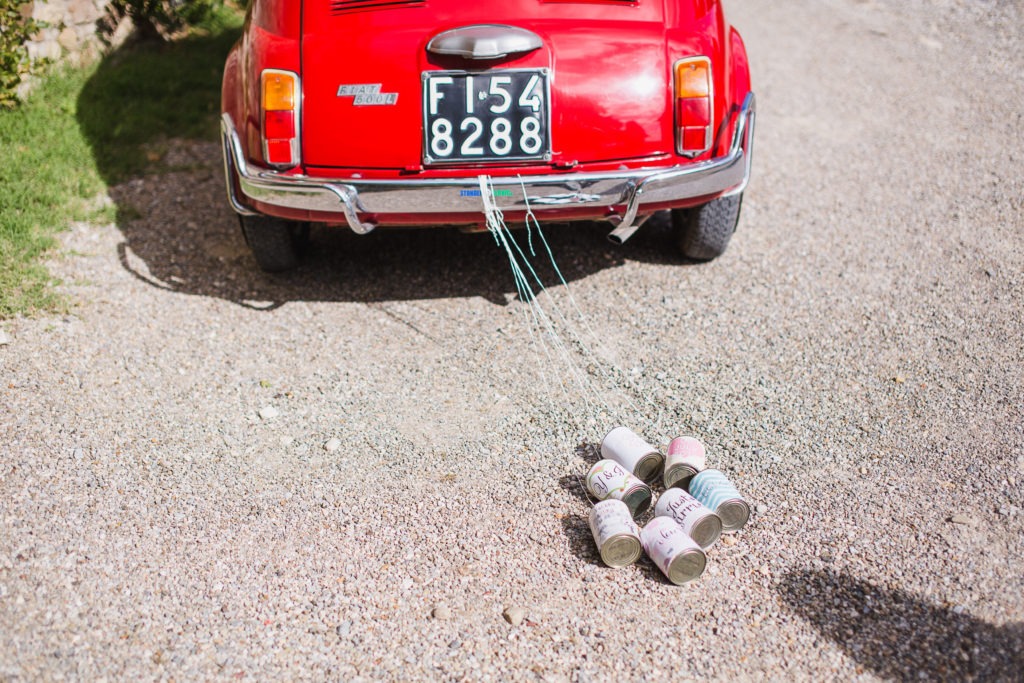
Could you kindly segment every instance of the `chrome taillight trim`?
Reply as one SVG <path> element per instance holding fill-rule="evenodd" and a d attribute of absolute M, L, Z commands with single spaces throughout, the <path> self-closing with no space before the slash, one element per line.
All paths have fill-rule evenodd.
<path fill-rule="evenodd" d="M 713 144 L 713 134 L 715 129 L 714 112 L 715 97 L 713 64 L 711 59 L 704 55 L 691 55 L 680 59 L 673 62 L 671 75 L 673 87 L 673 112 L 677 154 L 689 158 L 694 158 L 708 152 Z M 702 60 L 707 62 L 708 68 L 710 123 L 706 126 L 705 137 L 705 146 L 699 150 L 687 150 L 683 148 L 682 122 L 678 120 L 678 108 L 677 103 L 680 94 L 676 90 L 677 73 L 680 63 Z"/>
<path fill-rule="evenodd" d="M 270 166 L 279 170 L 286 170 L 298 166 L 301 162 L 301 121 L 302 85 L 300 76 L 293 71 L 278 69 L 264 69 L 260 75 L 260 136 L 264 161 Z M 266 123 L 266 111 L 264 107 L 264 79 L 267 74 L 278 74 L 288 76 L 294 79 L 295 87 L 295 102 L 292 110 L 295 121 L 295 134 L 291 141 L 291 161 L 286 164 L 269 162 L 268 142 L 265 129 Z"/>

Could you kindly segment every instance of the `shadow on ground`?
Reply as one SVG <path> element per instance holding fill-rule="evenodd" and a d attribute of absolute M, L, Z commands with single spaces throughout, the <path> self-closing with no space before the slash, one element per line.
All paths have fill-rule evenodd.
<path fill-rule="evenodd" d="M 500 305 L 518 297 L 507 259 L 488 234 L 464 234 L 452 229 L 380 230 L 360 237 L 345 229 L 313 229 L 311 248 L 298 271 L 270 277 L 259 271 L 244 242 L 236 218 L 225 198 L 218 126 L 221 71 L 225 56 L 239 33 L 235 29 L 215 36 L 195 37 L 174 44 L 133 46 L 115 52 L 102 62 L 79 97 L 78 119 L 117 208 L 117 223 L 125 238 L 119 256 L 122 266 L 145 282 L 170 291 L 220 298 L 258 309 L 271 309 L 290 301 L 357 301 L 368 302 L 479 296 Z M 606 242 L 609 225 L 586 223 L 545 228 L 561 273 L 570 282 L 632 260 L 659 263 L 683 263 L 675 253 L 666 219 L 650 221 L 624 248 Z M 538 243 L 537 271 L 545 286 L 557 286 L 559 279 Z"/>
<path fill-rule="evenodd" d="M 244 241 L 236 218 L 225 202 L 219 167 L 211 164 L 204 173 L 174 174 L 144 178 L 113 189 L 114 201 L 142 216 L 119 223 L 125 239 L 120 256 L 123 267 L 149 283 L 183 293 L 222 298 L 248 307 L 269 309 L 291 301 L 342 301 L 375 302 L 478 297 L 502 306 L 518 297 L 507 257 L 488 233 L 466 234 L 450 228 L 418 229 L 380 229 L 362 237 L 346 229 L 313 226 L 310 245 L 298 270 L 272 275 L 261 273 Z M 617 267 L 646 249 L 650 260 L 659 252 L 649 243 L 668 235 L 652 233 L 623 250 L 605 242 L 606 227 L 587 223 L 547 227 L 544 232 L 566 282 L 579 280 L 604 269 Z M 560 279 L 534 234 L 537 257 L 531 260 L 545 287 L 558 286 Z M 515 231 L 516 237 L 526 251 L 526 231 Z"/>
<path fill-rule="evenodd" d="M 1020 681 L 1024 671 L 1024 623 L 997 627 L 963 613 L 929 604 L 905 591 L 880 588 L 839 572 L 805 570 L 788 574 L 779 586 L 782 596 L 794 610 L 858 662 L 882 677 L 900 680 L 956 680 Z"/>

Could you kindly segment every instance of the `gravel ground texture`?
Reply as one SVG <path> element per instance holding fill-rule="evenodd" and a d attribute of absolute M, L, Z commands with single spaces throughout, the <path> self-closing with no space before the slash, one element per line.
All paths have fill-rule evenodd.
<path fill-rule="evenodd" d="M 259 273 L 224 199 L 218 145 L 181 143 L 166 157 L 167 172 L 112 188 L 118 225 L 72 224 L 53 267 L 76 306 L 67 317 L 0 322 L 0 680 L 342 679 L 599 680 L 793 679 L 1019 680 L 1024 666 L 1024 131 L 1024 19 L 1019 1 L 730 0 L 726 9 L 748 43 L 759 101 L 755 170 L 737 233 L 726 256 L 703 265 L 675 258 L 665 220 L 652 221 L 621 249 L 606 243 L 602 225 L 571 226 L 546 233 L 569 289 L 542 268 L 550 288 L 533 302 L 572 314 L 554 321 L 565 352 L 536 330 L 529 303 L 517 297 L 507 261 L 489 236 L 446 231 L 314 232 L 315 249 L 298 272 L 277 277 Z M 712 547 L 705 576 L 683 587 L 671 586 L 648 560 L 618 571 L 602 566 L 586 525 L 588 504 L 578 485 L 606 431 L 623 422 L 659 445 L 682 433 L 703 439 L 713 464 L 728 473 L 755 509 L 749 526 Z"/>

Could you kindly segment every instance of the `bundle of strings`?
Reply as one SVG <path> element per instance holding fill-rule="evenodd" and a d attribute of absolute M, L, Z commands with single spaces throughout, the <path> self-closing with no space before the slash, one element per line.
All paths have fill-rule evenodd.
<path fill-rule="evenodd" d="M 508 259 L 519 299 L 527 306 L 522 309 L 532 344 L 542 362 L 539 367 L 542 382 L 548 389 L 548 400 L 552 400 L 552 390 L 558 393 L 566 405 L 574 405 L 573 395 L 583 402 L 583 416 L 577 410 L 571 413 L 578 439 L 593 438 L 595 425 L 610 429 L 614 424 L 648 425 L 655 433 L 660 430 L 661 408 L 646 397 L 620 369 L 606 362 L 592 350 L 603 343 L 578 305 L 569 285 L 557 264 L 549 243 L 531 208 L 524 184 L 520 181 L 527 209 L 526 222 L 527 246 L 524 250 L 506 224 L 502 212 L 495 202 L 493 184 L 489 176 L 478 177 L 487 228 Z M 542 281 L 532 260 L 537 257 L 533 239 L 535 231 L 568 302 L 569 314 Z M 632 397 L 648 406 L 651 415 L 646 418 Z"/>

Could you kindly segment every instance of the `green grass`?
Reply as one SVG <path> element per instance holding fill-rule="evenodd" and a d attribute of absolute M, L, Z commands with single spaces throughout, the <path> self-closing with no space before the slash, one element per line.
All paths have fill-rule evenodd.
<path fill-rule="evenodd" d="M 77 117 L 81 129 L 91 144 L 98 169 L 107 181 L 115 183 L 148 170 L 164 147 L 163 143 L 172 138 L 216 139 L 219 130 L 220 84 L 224 60 L 238 33 L 232 27 L 205 35 L 197 35 L 169 45 L 139 45 L 127 53 L 117 53 L 104 61 L 84 86 L 78 102 Z"/>
<path fill-rule="evenodd" d="M 7 318 L 17 314 L 29 314 L 42 310 L 61 310 L 63 303 L 53 290 L 53 281 L 41 262 L 45 255 L 55 244 L 54 235 L 72 220 L 94 218 L 88 207 L 88 201 L 103 191 L 104 187 L 88 141 L 79 129 L 75 117 L 78 96 L 88 77 L 86 72 L 64 70 L 49 77 L 22 107 L 0 113 L 0 149 L 7 151 L 0 167 L 0 317 Z"/>
<path fill-rule="evenodd" d="M 217 139 L 221 75 L 225 54 L 238 36 L 239 13 L 226 10 L 201 32 L 171 44 L 135 46 L 115 53 L 88 69 L 61 69 L 50 74 L 18 109 L 0 111 L 0 295 L 0 319 L 63 310 L 67 305 L 55 291 L 55 282 L 42 263 L 56 243 L 55 236 L 75 220 L 114 219 L 98 200 L 109 186 L 135 175 L 160 171 L 159 156 L 167 141 L 174 138 Z"/>

